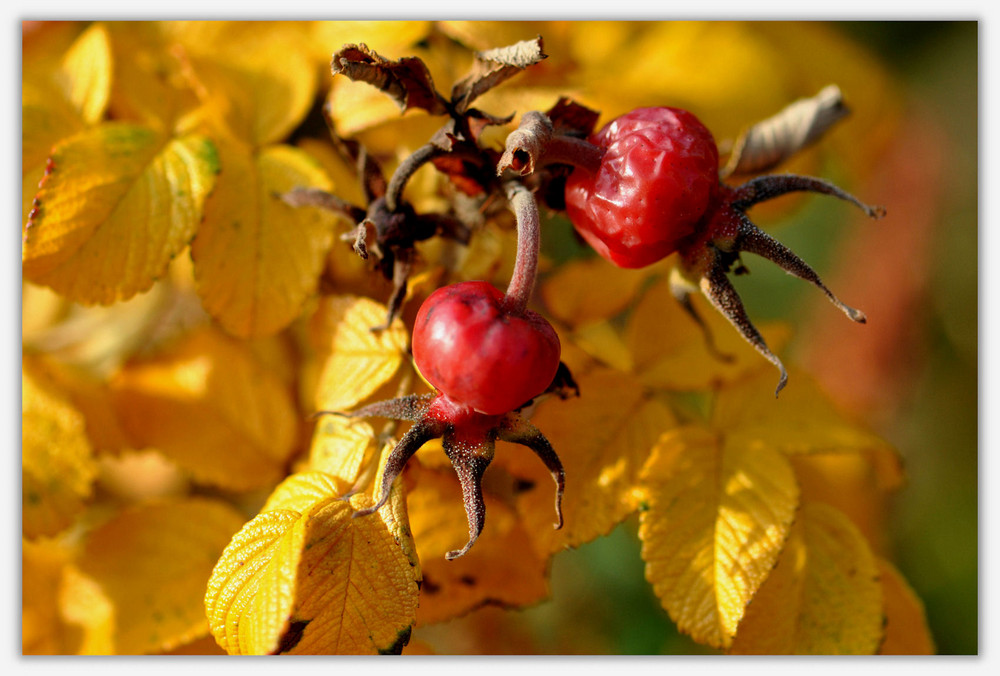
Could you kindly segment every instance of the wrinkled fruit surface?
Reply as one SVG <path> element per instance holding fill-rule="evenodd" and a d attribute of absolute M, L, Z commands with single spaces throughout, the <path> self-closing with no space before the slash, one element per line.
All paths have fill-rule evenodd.
<path fill-rule="evenodd" d="M 428 297 L 419 310 L 414 326 L 412 343 L 414 359 L 420 372 L 432 385 L 452 399 L 489 415 L 498 415 L 514 410 L 542 392 L 549 386 L 558 368 L 560 356 L 560 343 L 555 331 L 543 317 L 529 310 L 521 314 L 511 314 L 503 308 L 504 294 L 487 282 L 471 281 L 440 288 Z"/>
<path fill-rule="evenodd" d="M 672 253 L 680 243 L 694 233 L 699 222 L 709 210 L 718 188 L 718 150 L 712 134 L 693 114 L 685 110 L 666 107 L 636 109 L 612 121 L 589 139 L 605 151 L 597 174 L 577 168 L 568 178 L 565 191 L 566 211 L 573 225 L 589 244 L 605 258 L 621 267 L 630 268 L 644 267 Z"/>

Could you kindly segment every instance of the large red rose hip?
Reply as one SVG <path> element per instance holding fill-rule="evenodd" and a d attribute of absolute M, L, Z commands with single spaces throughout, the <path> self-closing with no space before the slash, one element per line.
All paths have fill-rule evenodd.
<path fill-rule="evenodd" d="M 612 121 L 591 137 L 590 142 L 604 150 L 599 169 L 594 173 L 576 170 L 568 178 L 565 191 L 566 211 L 575 228 L 597 252 L 620 267 L 631 268 L 644 267 L 674 252 L 680 242 L 694 233 L 698 223 L 708 211 L 719 186 L 717 147 L 710 131 L 689 111 L 667 107 L 636 109 Z"/>
<path fill-rule="evenodd" d="M 560 343 L 551 325 L 537 313 L 527 310 L 520 314 L 512 314 L 504 308 L 504 294 L 485 281 L 469 281 L 441 288 L 429 296 L 419 310 L 413 330 L 412 347 L 415 362 L 422 375 L 436 388 L 453 400 L 490 415 L 500 415 L 513 410 L 544 391 L 552 383 L 560 361 Z"/>

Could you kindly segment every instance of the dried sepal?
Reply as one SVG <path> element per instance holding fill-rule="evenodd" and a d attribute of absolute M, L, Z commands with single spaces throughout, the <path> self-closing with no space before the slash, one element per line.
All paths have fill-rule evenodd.
<path fill-rule="evenodd" d="M 397 60 L 386 59 L 363 43 L 346 45 L 332 56 L 331 69 L 334 75 L 342 74 L 354 81 L 366 82 L 389 95 L 404 112 L 413 108 L 421 108 L 432 114 L 444 114 L 448 112 L 448 105 L 435 88 L 430 72 L 422 60 L 416 57 L 407 57 Z"/>
<path fill-rule="evenodd" d="M 556 134 L 586 138 L 592 134 L 599 119 L 600 113 L 567 97 L 560 97 L 558 101 L 545 113 L 551 121 Z"/>
<path fill-rule="evenodd" d="M 493 458 L 496 439 L 527 446 L 536 454 L 550 471 L 556 484 L 555 507 L 557 518 L 555 529 L 563 526 L 561 504 L 565 483 L 565 475 L 561 461 L 544 435 L 516 411 L 501 415 L 487 415 L 453 402 L 443 394 L 433 395 L 411 395 L 371 404 L 349 413 L 322 411 L 315 415 L 332 414 L 353 418 L 376 417 L 410 421 L 414 423 L 389 453 L 372 506 L 354 512 L 354 517 L 362 517 L 378 511 L 388 499 L 393 482 L 402 472 L 407 462 L 420 447 L 431 439 L 442 438 L 443 447 L 460 481 L 469 529 L 469 538 L 463 548 L 447 552 L 446 559 L 453 559 L 466 554 L 478 538 L 485 524 L 486 511 L 482 491 L 483 474 Z"/>
<path fill-rule="evenodd" d="M 735 174 L 747 174 L 769 171 L 819 138 L 838 121 L 850 113 L 843 101 L 841 92 L 836 85 L 829 85 L 813 97 L 801 99 L 791 104 L 777 114 L 753 125 L 742 133 L 735 143 L 727 163 L 721 172 L 723 177 Z"/>
<path fill-rule="evenodd" d="M 460 114 L 468 110 L 472 102 L 481 95 L 528 67 L 548 57 L 543 52 L 543 39 L 539 36 L 532 40 L 522 41 L 512 45 L 475 53 L 476 57 L 471 73 L 453 86 L 451 98 L 455 111 Z"/>

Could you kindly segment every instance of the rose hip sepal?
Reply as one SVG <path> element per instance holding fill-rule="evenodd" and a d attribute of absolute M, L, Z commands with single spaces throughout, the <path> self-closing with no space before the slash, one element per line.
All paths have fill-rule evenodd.
<path fill-rule="evenodd" d="M 734 265 L 736 274 L 747 272 L 739 257 L 745 250 L 769 259 L 789 273 L 814 284 L 853 321 L 865 323 L 865 314 L 842 303 L 803 260 L 752 223 L 745 213 L 751 206 L 790 192 L 807 191 L 830 195 L 854 204 L 872 218 L 884 217 L 885 209 L 868 206 L 833 185 L 820 179 L 793 175 L 769 175 L 757 177 L 735 188 L 719 181 L 717 145 L 708 129 L 690 112 L 670 107 L 638 108 L 612 121 L 589 139 L 604 152 L 593 166 L 577 166 L 569 177 L 565 189 L 566 212 L 578 233 L 602 256 L 622 268 L 644 267 L 677 251 L 680 257 L 679 274 L 671 276 L 672 293 L 704 330 L 705 326 L 690 301 L 690 293 L 700 289 L 712 304 L 734 325 L 751 345 L 781 371 L 776 394 L 784 387 L 788 377 L 782 362 L 773 354 L 746 314 L 743 304 L 726 275 Z"/>
<path fill-rule="evenodd" d="M 443 437 L 443 447 L 459 477 L 468 521 L 469 540 L 462 549 L 447 552 L 446 558 L 450 560 L 461 556 L 468 552 L 482 531 L 486 514 L 481 485 L 483 474 L 493 458 L 496 439 L 527 446 L 539 457 L 551 473 L 556 484 L 555 505 L 557 520 L 554 528 L 559 529 L 563 524 L 561 505 L 565 482 L 563 466 L 556 453 L 542 433 L 518 413 L 513 411 L 498 415 L 487 415 L 442 394 L 411 395 L 370 405 L 349 413 L 335 413 L 349 417 L 379 417 L 410 421 L 414 423 L 392 450 L 385 463 L 377 500 L 372 506 L 354 513 L 355 517 L 366 516 L 380 509 L 388 499 L 391 485 L 412 455 L 429 440 Z"/>

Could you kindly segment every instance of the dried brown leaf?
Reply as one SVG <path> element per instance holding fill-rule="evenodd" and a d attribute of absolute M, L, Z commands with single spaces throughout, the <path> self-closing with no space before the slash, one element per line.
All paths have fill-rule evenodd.
<path fill-rule="evenodd" d="M 354 81 L 365 82 L 374 86 L 392 97 L 404 112 L 413 108 L 421 108 L 432 114 L 443 114 L 447 112 L 447 106 L 436 90 L 429 69 L 418 57 L 407 57 L 397 60 L 386 59 L 364 44 L 351 44 L 345 46 L 332 57 L 331 68 L 334 75 L 342 74 Z"/>
<path fill-rule="evenodd" d="M 801 99 L 791 104 L 774 116 L 757 123 L 746 130 L 735 143 L 726 166 L 722 172 L 724 176 L 755 173 L 770 170 L 818 139 L 831 127 L 850 112 L 843 101 L 840 89 L 835 85 L 829 85 L 813 97 Z"/>
<path fill-rule="evenodd" d="M 548 57 L 543 52 L 543 39 L 539 36 L 534 39 L 519 42 L 508 46 L 476 53 L 476 59 L 470 74 L 454 85 L 451 95 L 452 102 L 457 112 L 464 113 L 476 98 L 528 67 Z"/>

